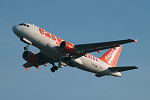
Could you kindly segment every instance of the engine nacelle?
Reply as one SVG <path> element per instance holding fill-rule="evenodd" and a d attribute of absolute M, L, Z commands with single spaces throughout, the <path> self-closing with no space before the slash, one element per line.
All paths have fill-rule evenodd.
<path fill-rule="evenodd" d="M 23 55 L 22 55 L 24 60 L 25 60 L 31 63 L 37 63 L 39 60 L 38 56 L 34 53 L 30 51 L 24 51 Z"/>
<path fill-rule="evenodd" d="M 59 49 L 64 52 L 67 53 L 72 54 L 76 53 L 76 49 L 73 44 L 70 43 L 65 41 L 62 41 L 60 44 Z"/>

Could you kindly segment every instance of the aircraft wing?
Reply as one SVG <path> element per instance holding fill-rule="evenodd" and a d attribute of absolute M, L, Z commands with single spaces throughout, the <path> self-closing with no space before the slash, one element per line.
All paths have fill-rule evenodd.
<path fill-rule="evenodd" d="M 27 68 L 31 67 L 35 66 L 33 67 L 40 68 L 37 66 L 44 65 L 46 66 L 46 63 L 49 63 L 49 58 L 46 56 L 41 52 L 38 53 L 34 55 L 37 55 L 39 59 L 39 62 L 37 63 L 31 63 L 27 61 L 23 66 L 26 68 L 27 71 Z"/>
<path fill-rule="evenodd" d="M 133 42 L 137 42 L 137 40 L 127 39 L 125 40 L 112 41 L 108 42 L 95 43 L 87 44 L 83 44 L 75 45 L 76 50 L 77 51 L 75 56 L 74 54 L 74 58 L 77 58 L 83 56 L 83 54 L 84 54 L 97 51 L 103 50 L 115 47 L 119 46 L 119 45 L 128 43 Z"/>

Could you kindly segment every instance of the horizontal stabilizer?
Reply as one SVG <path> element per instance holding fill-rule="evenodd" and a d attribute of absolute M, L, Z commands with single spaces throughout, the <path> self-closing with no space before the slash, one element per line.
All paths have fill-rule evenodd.
<path fill-rule="evenodd" d="M 109 70 L 113 72 L 120 72 L 130 70 L 134 69 L 138 69 L 138 67 L 134 66 L 127 66 L 123 67 L 110 67 Z"/>

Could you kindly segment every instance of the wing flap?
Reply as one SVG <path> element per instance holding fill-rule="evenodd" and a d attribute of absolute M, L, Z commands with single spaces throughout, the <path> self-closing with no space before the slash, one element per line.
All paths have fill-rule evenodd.
<path fill-rule="evenodd" d="M 26 66 L 28 68 L 33 66 L 33 64 L 29 62 L 27 62 L 23 65 L 26 69 Z"/>
<path fill-rule="evenodd" d="M 123 67 L 110 67 L 109 70 L 113 72 L 119 72 L 131 70 L 136 69 L 138 69 L 138 67 L 134 66 L 127 66 Z"/>

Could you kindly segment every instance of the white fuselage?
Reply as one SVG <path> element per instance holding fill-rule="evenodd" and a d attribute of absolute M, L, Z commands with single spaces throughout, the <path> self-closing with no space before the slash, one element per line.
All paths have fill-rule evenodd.
<path fill-rule="evenodd" d="M 65 53 L 59 50 L 59 45 L 63 40 L 44 30 L 34 25 L 26 23 L 29 27 L 22 25 L 18 25 L 13 27 L 13 30 L 16 35 L 20 38 L 24 38 L 31 42 L 33 46 L 34 46 L 40 49 L 41 52 L 47 56 L 54 59 L 58 61 L 64 58 L 69 56 Z M 91 72 L 102 75 L 108 75 L 117 76 L 121 76 L 120 72 L 117 72 L 113 73 L 108 70 L 108 67 L 112 67 L 111 66 L 101 60 L 90 54 L 85 54 L 87 55 L 82 56 L 79 58 L 74 60 L 74 66 L 78 68 L 86 71 Z"/>

